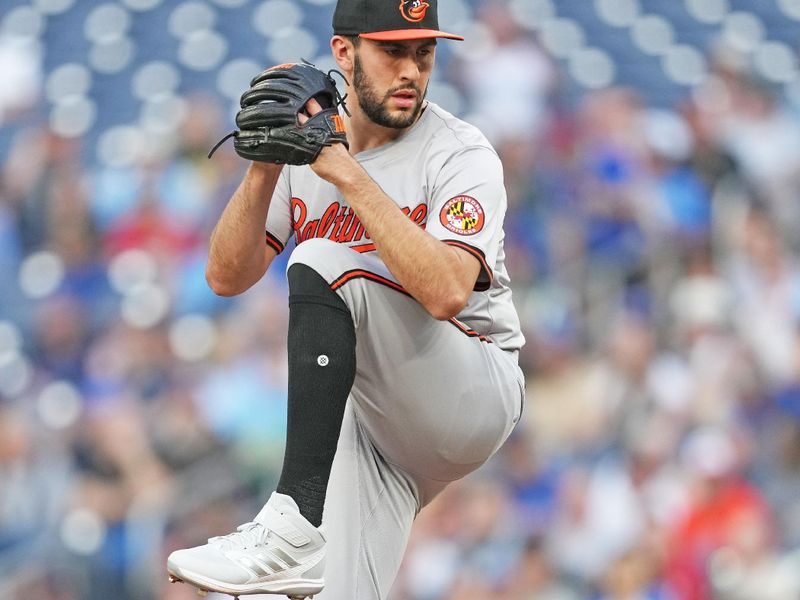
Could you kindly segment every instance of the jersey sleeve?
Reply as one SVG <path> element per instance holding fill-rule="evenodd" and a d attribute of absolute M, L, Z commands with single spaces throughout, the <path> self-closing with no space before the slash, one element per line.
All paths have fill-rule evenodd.
<path fill-rule="evenodd" d="M 479 292 L 489 289 L 494 275 L 493 270 L 503 235 L 502 228 L 507 205 L 507 200 L 504 186 L 502 165 L 497 154 L 488 147 L 479 146 L 465 149 L 452 156 L 443 166 L 435 180 L 429 200 L 429 215 L 426 227 L 428 233 L 448 244 L 468 252 L 481 262 L 481 270 L 474 289 Z"/>
<path fill-rule="evenodd" d="M 292 233 L 291 192 L 289 180 L 288 167 L 284 167 L 278 179 L 269 208 L 265 228 L 265 242 L 279 254 L 283 251 Z"/>

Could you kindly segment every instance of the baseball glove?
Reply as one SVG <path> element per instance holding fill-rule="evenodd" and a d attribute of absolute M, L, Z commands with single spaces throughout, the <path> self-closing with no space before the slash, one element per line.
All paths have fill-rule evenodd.
<path fill-rule="evenodd" d="M 225 136 L 209 153 L 209 159 L 221 144 L 233 136 L 235 152 L 245 159 L 270 163 L 300 165 L 314 163 L 323 147 L 342 142 L 349 149 L 343 121 L 337 109 L 340 105 L 349 116 L 348 111 L 332 77 L 333 70 L 326 74 L 309 63 L 304 62 L 279 65 L 263 71 L 251 81 L 249 89 L 242 95 L 240 103 L 241 109 L 236 116 L 236 124 L 239 129 Z M 305 105 L 313 97 L 323 109 L 301 124 L 299 118 L 300 113 L 305 114 Z"/>

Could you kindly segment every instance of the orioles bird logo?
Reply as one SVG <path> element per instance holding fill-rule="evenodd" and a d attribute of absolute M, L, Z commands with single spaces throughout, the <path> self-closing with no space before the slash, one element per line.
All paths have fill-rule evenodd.
<path fill-rule="evenodd" d="M 423 0 L 401 0 L 400 7 L 401 15 L 407 20 L 411 22 L 420 22 L 425 18 L 426 12 L 429 7 L 429 4 Z"/>

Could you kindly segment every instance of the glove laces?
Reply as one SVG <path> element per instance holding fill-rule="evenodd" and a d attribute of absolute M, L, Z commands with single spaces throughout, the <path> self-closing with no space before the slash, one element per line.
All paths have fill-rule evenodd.
<path fill-rule="evenodd" d="M 238 131 L 234 130 L 224 136 L 221 140 L 217 142 L 207 155 L 207 158 L 210 159 L 219 147 L 226 142 L 230 138 L 235 136 Z"/>
<path fill-rule="evenodd" d="M 336 96 L 335 107 L 341 107 L 342 109 L 348 117 L 351 117 L 351 114 L 348 109 L 345 102 L 348 94 L 342 96 L 338 89 L 339 88 L 335 86 L 335 82 L 331 74 L 334 73 L 339 75 L 345 83 L 345 84 L 349 86 L 349 82 L 346 78 L 343 73 L 336 69 L 332 69 L 327 72 L 327 77 L 334 83 L 334 87 Z"/>
<path fill-rule="evenodd" d="M 347 116 L 350 118 L 351 114 L 347 108 L 345 101 L 347 97 L 346 93 L 343 97 L 338 89 L 335 81 L 332 76 L 332 73 L 338 74 L 349 87 L 349 82 L 341 71 L 334 69 L 330 69 L 326 74 L 326 76 L 330 81 L 334 87 L 336 97 L 334 104 L 335 107 L 341 107 Z M 305 58 L 301 58 L 302 63 L 315 68 L 317 67 Z"/>

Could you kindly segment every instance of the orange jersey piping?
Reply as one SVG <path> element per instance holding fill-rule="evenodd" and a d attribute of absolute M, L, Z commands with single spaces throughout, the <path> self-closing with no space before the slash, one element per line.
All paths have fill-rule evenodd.
<path fill-rule="evenodd" d="M 284 250 L 285 246 L 276 236 L 272 235 L 269 231 L 265 231 L 265 240 L 267 244 L 275 250 L 278 255 Z"/>
<path fill-rule="evenodd" d="M 476 282 L 474 289 L 476 291 L 485 291 L 489 289 L 493 278 L 493 274 L 486 261 L 484 253 L 480 249 L 460 241 L 454 240 L 444 240 L 445 244 L 462 249 L 477 258 L 481 265 L 482 270 L 487 274 L 489 281 L 487 282 Z"/>
<path fill-rule="evenodd" d="M 409 297 L 410 298 L 414 297 L 400 285 L 392 280 L 371 272 L 361 269 L 354 269 L 344 273 L 330 284 L 331 289 L 335 291 L 342 287 L 343 285 L 356 279 L 364 278 L 388 287 Z M 493 343 L 491 340 L 475 331 L 454 318 L 447 320 L 463 333 L 469 337 L 474 337 L 483 342 L 489 343 Z"/>

